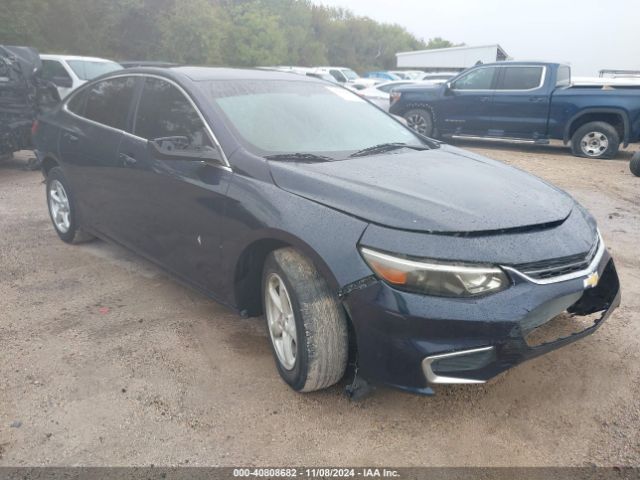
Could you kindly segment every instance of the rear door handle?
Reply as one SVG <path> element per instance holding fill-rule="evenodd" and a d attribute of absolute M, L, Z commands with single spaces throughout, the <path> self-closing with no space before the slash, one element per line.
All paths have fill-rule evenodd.
<path fill-rule="evenodd" d="M 124 167 L 129 167 L 133 166 L 137 164 L 137 159 L 134 157 L 130 155 L 122 153 L 120 153 L 119 156 L 122 162 Z"/>
<path fill-rule="evenodd" d="M 72 143 L 76 143 L 79 141 L 79 137 L 76 136 L 76 135 L 66 132 L 63 135 L 63 137 L 67 140 Z"/>
<path fill-rule="evenodd" d="M 480 101 L 484 103 L 491 101 L 491 98 L 493 97 L 482 97 L 481 96 Z"/>

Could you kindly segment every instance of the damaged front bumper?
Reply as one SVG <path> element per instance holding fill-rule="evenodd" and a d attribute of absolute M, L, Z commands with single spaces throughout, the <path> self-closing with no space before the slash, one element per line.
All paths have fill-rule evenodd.
<path fill-rule="evenodd" d="M 399 291 L 378 280 L 353 290 L 343 300 L 352 320 L 358 347 L 358 373 L 371 383 L 388 385 L 416 393 L 433 394 L 432 384 L 455 383 L 482 383 L 516 365 L 578 340 L 599 328 L 620 303 L 620 287 L 614 261 L 604 248 L 590 274 L 555 282 L 537 283 L 523 276 L 511 273 L 514 286 L 494 295 L 473 299 L 458 299 L 427 296 Z M 600 280 L 594 285 L 595 272 Z"/>

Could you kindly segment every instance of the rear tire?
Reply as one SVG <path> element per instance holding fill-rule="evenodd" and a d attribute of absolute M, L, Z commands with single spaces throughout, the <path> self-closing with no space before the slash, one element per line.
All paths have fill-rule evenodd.
<path fill-rule="evenodd" d="M 348 358 L 348 342 L 347 323 L 345 313 L 341 305 L 311 261 L 292 248 L 283 248 L 269 254 L 264 265 L 262 286 L 264 310 L 273 353 L 278 371 L 285 382 L 296 391 L 307 392 L 323 389 L 335 384 L 344 376 Z M 270 299 L 271 294 L 275 295 L 275 300 Z M 278 310 L 278 304 L 284 308 Z"/>
<path fill-rule="evenodd" d="M 640 177 L 640 152 L 636 152 L 633 156 L 630 162 L 629 168 L 630 168 L 631 173 L 638 177 Z"/>
<path fill-rule="evenodd" d="M 572 153 L 577 156 L 588 158 L 599 159 L 612 158 L 617 154 L 620 144 L 620 138 L 616 129 L 611 125 L 605 122 L 589 122 L 576 130 L 572 137 L 571 141 Z"/>
<path fill-rule="evenodd" d="M 405 120 L 407 121 L 407 125 L 422 135 L 428 137 L 432 137 L 434 133 L 434 124 L 432 115 L 430 111 L 426 109 L 422 109 L 418 108 L 407 111 L 404 115 Z"/>
<path fill-rule="evenodd" d="M 60 167 L 55 167 L 48 171 L 46 182 L 46 195 L 49 214 L 53 224 L 54 228 L 60 239 L 67 243 L 80 243 L 92 240 L 95 237 L 80 230 L 79 226 L 75 200 L 71 189 L 69 183 Z"/>

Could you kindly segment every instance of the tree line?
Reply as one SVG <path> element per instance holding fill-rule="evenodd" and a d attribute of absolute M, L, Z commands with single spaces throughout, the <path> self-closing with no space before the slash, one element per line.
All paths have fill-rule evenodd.
<path fill-rule="evenodd" d="M 452 46 L 451 42 L 437 37 L 425 42 L 398 25 L 378 22 L 343 9 L 317 5 L 308 0 L 3 0 L 4 7 L 0 11 L 0 44 L 33 46 L 43 53 L 53 53 L 98 56 L 118 60 L 158 60 L 184 64 L 242 66 L 288 65 L 310 66 L 317 65 L 338 65 L 352 67 L 360 72 L 378 69 L 390 69 L 396 66 L 395 52 Z"/>

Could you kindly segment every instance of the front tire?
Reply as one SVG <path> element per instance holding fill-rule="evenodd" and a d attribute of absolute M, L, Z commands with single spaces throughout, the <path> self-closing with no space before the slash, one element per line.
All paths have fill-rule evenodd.
<path fill-rule="evenodd" d="M 576 130 L 572 137 L 571 141 L 572 153 L 577 156 L 596 159 L 612 158 L 618 153 L 620 142 L 620 138 L 616 129 L 611 125 L 605 122 L 589 122 Z"/>
<path fill-rule="evenodd" d="M 270 253 L 265 262 L 262 285 L 264 310 L 273 353 L 278 371 L 284 381 L 296 391 L 307 392 L 323 389 L 335 384 L 344 376 L 348 358 L 348 342 L 347 323 L 345 313 L 337 299 L 311 261 L 292 248 L 283 248 Z"/>
<path fill-rule="evenodd" d="M 412 109 L 405 113 L 404 116 L 408 126 L 424 136 L 428 137 L 432 137 L 434 132 L 434 124 L 432 115 L 430 111 L 425 109 Z"/>
<path fill-rule="evenodd" d="M 640 177 L 640 152 L 636 152 L 633 156 L 630 162 L 629 168 L 630 168 L 631 173 L 638 177 Z"/>
<path fill-rule="evenodd" d="M 47 173 L 46 188 L 47 203 L 50 217 L 52 221 L 54 228 L 60 239 L 67 243 L 78 243 L 91 240 L 93 237 L 83 232 L 79 229 L 78 220 L 74 197 L 68 181 L 60 167 L 54 167 Z"/>

